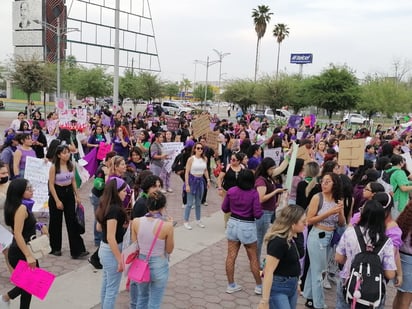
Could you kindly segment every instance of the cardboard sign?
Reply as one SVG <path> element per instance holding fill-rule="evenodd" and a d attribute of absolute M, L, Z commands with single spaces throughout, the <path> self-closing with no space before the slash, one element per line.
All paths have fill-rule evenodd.
<path fill-rule="evenodd" d="M 366 139 L 356 139 L 352 140 L 343 140 L 339 142 L 339 148 L 338 163 L 341 165 L 346 165 L 352 167 L 358 167 L 364 164 L 365 140 Z"/>
<path fill-rule="evenodd" d="M 28 265 L 26 261 L 20 260 L 14 270 L 10 279 L 15 285 L 21 288 L 27 292 L 37 297 L 42 300 L 45 298 L 55 278 L 55 275 L 42 269 L 37 267 L 32 270 Z"/>
<path fill-rule="evenodd" d="M 193 131 L 193 135 L 194 135 L 196 139 L 206 134 L 210 131 L 210 121 L 208 116 L 206 115 L 204 115 L 200 117 L 192 122 Z"/>
<path fill-rule="evenodd" d="M 43 159 L 39 159 L 34 157 L 26 157 L 25 173 L 25 177 L 32 185 L 34 189 L 33 195 L 32 199 L 36 202 L 33 207 L 33 212 L 36 213 L 48 212 L 48 200 L 49 196 L 48 191 L 48 186 L 49 172 L 51 165 L 50 161 L 46 163 Z"/>
<path fill-rule="evenodd" d="M 219 136 L 220 132 L 218 131 L 210 131 L 207 133 L 206 140 L 206 146 L 214 150 L 215 154 L 218 154 L 219 146 Z"/>
<path fill-rule="evenodd" d="M 167 130 L 169 130 L 173 132 L 177 131 L 179 128 L 179 119 L 171 118 L 167 118 Z"/>
<path fill-rule="evenodd" d="M 306 163 L 312 161 L 314 161 L 313 160 L 310 155 L 307 148 L 304 146 L 302 146 L 298 148 L 297 154 L 297 158 L 303 159 L 305 162 Z"/>

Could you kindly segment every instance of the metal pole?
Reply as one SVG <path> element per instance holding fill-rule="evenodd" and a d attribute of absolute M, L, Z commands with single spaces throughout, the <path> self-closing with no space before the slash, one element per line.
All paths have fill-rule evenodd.
<path fill-rule="evenodd" d="M 113 105 L 116 106 L 118 105 L 119 87 L 119 30 L 120 8 L 120 0 L 116 0 L 115 19 L 115 40 L 114 61 L 114 68 L 113 89 Z"/>
<path fill-rule="evenodd" d="M 206 107 L 207 97 L 208 80 L 208 76 L 209 60 L 209 56 L 207 57 L 206 68 L 206 74 L 205 89 L 205 93 L 204 104 L 205 102 L 204 108 Z"/>
<path fill-rule="evenodd" d="M 218 115 L 220 112 L 220 103 L 221 99 L 220 101 L 221 87 L 221 74 L 222 60 L 222 56 L 220 59 L 219 66 L 219 70 L 218 87 L 219 91 L 218 96 Z"/>
<path fill-rule="evenodd" d="M 57 99 L 60 99 L 61 94 L 60 75 L 60 62 L 61 40 L 60 18 L 60 15 L 57 19 L 56 36 L 57 34 L 57 54 L 56 58 L 57 68 Z"/>

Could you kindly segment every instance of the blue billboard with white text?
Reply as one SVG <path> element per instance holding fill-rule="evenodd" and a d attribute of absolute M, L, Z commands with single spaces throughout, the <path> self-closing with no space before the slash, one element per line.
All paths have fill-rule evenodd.
<path fill-rule="evenodd" d="M 313 59 L 313 54 L 306 53 L 304 54 L 291 54 L 290 61 L 290 63 L 299 64 L 305 64 L 312 63 Z"/>

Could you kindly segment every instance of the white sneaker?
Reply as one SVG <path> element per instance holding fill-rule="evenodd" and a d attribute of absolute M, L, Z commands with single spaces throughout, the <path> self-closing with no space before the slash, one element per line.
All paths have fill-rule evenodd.
<path fill-rule="evenodd" d="M 0 309 L 3 309 L 10 308 L 10 301 L 5 301 L 2 294 L 1 296 L 0 294 Z"/>
<path fill-rule="evenodd" d="M 182 209 L 186 208 L 186 205 L 184 204 L 182 204 Z"/>
<path fill-rule="evenodd" d="M 184 227 L 189 230 L 192 230 L 192 226 L 187 222 L 184 222 Z"/>
<path fill-rule="evenodd" d="M 166 194 L 168 192 L 166 190 L 162 189 L 159 191 L 163 194 Z"/>
<path fill-rule="evenodd" d="M 166 191 L 170 193 L 172 193 L 174 191 L 170 188 L 169 187 Z"/>
<path fill-rule="evenodd" d="M 209 203 L 205 202 L 204 201 L 203 206 L 208 206 L 208 204 Z"/>
<path fill-rule="evenodd" d="M 199 220 L 197 221 L 196 222 L 197 226 L 201 228 L 205 228 L 205 225 Z"/>
<path fill-rule="evenodd" d="M 255 286 L 255 287 L 254 291 L 256 295 L 262 295 L 262 285 L 259 285 Z"/>
<path fill-rule="evenodd" d="M 241 289 L 243 288 L 239 285 L 235 283 L 234 286 L 232 286 L 228 285 L 226 291 L 226 293 L 231 294 L 235 292 L 243 290 Z"/>

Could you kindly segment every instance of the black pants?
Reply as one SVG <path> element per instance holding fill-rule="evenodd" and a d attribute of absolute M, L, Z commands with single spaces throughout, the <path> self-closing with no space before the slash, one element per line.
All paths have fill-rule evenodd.
<path fill-rule="evenodd" d="M 16 286 L 7 293 L 10 299 L 14 299 L 20 296 L 20 309 L 26 309 L 30 308 L 30 306 L 32 295 L 27 292 L 24 290 Z M 10 264 L 13 268 L 14 269 L 17 265 L 19 260 L 23 260 L 26 261 L 26 259 L 24 255 L 21 251 L 17 246 L 12 246 L 9 248 L 8 255 L 8 259 Z M 38 261 L 36 261 L 36 266 L 39 267 Z"/>
<path fill-rule="evenodd" d="M 70 253 L 72 257 L 78 257 L 81 253 L 86 251 L 82 237 L 80 235 L 75 215 L 75 199 L 72 185 L 62 187 L 62 186 L 55 185 L 55 189 L 58 197 L 63 204 L 63 210 L 57 209 L 55 199 L 50 195 L 48 203 L 49 205 L 49 228 L 50 244 L 52 251 L 60 251 L 62 246 L 62 220 L 64 215 L 68 236 L 69 239 Z"/>

